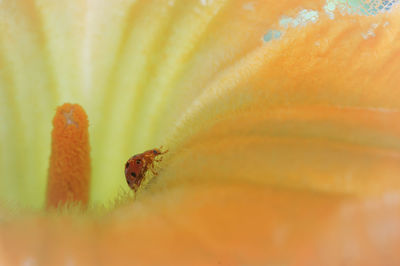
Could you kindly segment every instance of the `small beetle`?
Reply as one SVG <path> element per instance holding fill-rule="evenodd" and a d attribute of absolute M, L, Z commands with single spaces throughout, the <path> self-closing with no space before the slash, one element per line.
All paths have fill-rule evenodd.
<path fill-rule="evenodd" d="M 163 159 L 157 157 L 164 154 L 169 150 L 161 151 L 162 147 L 159 149 L 154 149 L 143 152 L 143 153 L 132 156 L 125 164 L 125 174 L 126 180 L 130 188 L 136 192 L 138 189 L 148 170 L 150 170 L 154 175 L 158 175 L 154 168 L 154 162 L 159 162 Z"/>

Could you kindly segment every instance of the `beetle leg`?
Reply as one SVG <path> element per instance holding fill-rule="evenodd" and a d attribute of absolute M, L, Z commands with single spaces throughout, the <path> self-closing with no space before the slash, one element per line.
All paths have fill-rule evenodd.
<path fill-rule="evenodd" d="M 168 152 L 168 149 L 164 151 L 161 150 L 163 150 L 163 146 L 160 146 L 160 151 L 161 151 L 160 155 L 164 154 Z"/>

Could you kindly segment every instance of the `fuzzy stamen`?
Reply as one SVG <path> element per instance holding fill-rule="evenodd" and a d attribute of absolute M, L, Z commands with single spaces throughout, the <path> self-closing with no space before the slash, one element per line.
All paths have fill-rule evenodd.
<path fill-rule="evenodd" d="M 57 207 L 66 203 L 76 203 L 86 207 L 88 202 L 91 169 L 90 164 L 90 152 L 87 115 L 84 110 L 80 105 L 67 103 L 57 108 L 56 114 L 53 120 L 52 143 L 48 181 L 46 208 Z"/>

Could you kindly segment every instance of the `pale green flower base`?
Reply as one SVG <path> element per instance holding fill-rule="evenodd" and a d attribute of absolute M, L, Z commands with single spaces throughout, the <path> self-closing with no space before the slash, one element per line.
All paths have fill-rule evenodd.
<path fill-rule="evenodd" d="M 2 0 L 0 5 L 0 200 L 6 207 L 21 207 L 40 208 L 44 205 L 50 144 L 51 120 L 57 106 L 67 102 L 78 103 L 84 107 L 89 116 L 92 163 L 91 206 L 111 206 L 118 195 L 130 193 L 124 177 L 124 163 L 132 155 L 162 145 L 168 148 L 174 147 L 222 113 L 241 108 L 254 100 L 251 95 L 231 90 L 236 86 L 252 78 L 252 71 L 261 67 L 264 58 L 281 43 L 272 43 L 270 52 L 264 48 L 263 43 L 284 40 L 285 34 L 265 39 L 265 33 L 279 26 L 279 19 L 260 21 L 254 31 L 260 35 L 258 39 L 248 37 L 254 34 L 235 20 L 222 30 L 214 28 L 225 15 L 240 7 L 228 5 L 229 1 L 209 1 L 213 4 L 205 4 L 201 1 L 191 1 L 186 4 L 175 5 L 173 1 L 78 1 L 52 1 L 48 0 L 22 1 Z M 351 10 L 343 9 L 343 1 L 321 1 L 318 17 L 337 11 L 335 19 L 340 19 L 342 9 L 349 12 L 362 3 L 358 0 L 349 2 Z M 245 5 L 247 17 L 243 21 L 252 21 L 252 6 Z M 302 10 L 298 8 L 292 10 L 290 15 L 294 17 Z M 310 11 L 312 15 L 313 23 L 317 21 L 316 11 Z"/>

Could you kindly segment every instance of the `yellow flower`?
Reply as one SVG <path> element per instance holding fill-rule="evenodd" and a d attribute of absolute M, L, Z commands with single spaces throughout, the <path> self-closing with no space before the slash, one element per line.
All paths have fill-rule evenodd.
<path fill-rule="evenodd" d="M 400 77 L 399 50 L 400 22 L 398 1 L 327 0 L 277 1 L 247 0 L 59 0 L 2 0 L 0 4 L 0 196 L 3 220 L 0 226 L 0 265 L 129 265 L 133 264 L 236 265 L 400 265 L 400 256 L 397 251 L 400 244 Z M 45 204 L 51 142 L 51 121 L 57 107 L 66 102 L 80 103 L 88 115 L 91 153 L 91 173 L 89 207 L 84 213 L 73 208 L 58 212 L 41 211 Z M 159 175 L 139 191 L 135 201 L 128 198 L 124 204 L 115 202 L 129 190 L 124 177 L 124 163 L 132 155 L 162 145 L 170 150 L 160 165 Z M 96 213 L 101 206 L 105 206 L 105 212 Z M 18 214 L 10 214 L 10 209 L 16 209 Z"/>

